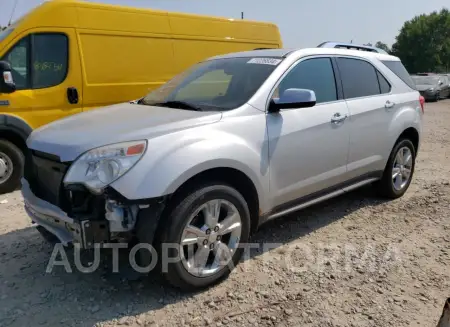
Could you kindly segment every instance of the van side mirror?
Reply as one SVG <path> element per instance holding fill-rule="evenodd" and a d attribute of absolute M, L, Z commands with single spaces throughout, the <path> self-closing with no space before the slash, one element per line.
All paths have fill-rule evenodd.
<path fill-rule="evenodd" d="M 316 104 L 316 96 L 314 91 L 305 89 L 298 89 L 292 88 L 284 91 L 280 97 L 271 100 L 269 106 L 268 111 L 272 113 L 278 112 L 282 109 L 292 109 L 312 107 Z"/>
<path fill-rule="evenodd" d="M 0 61 L 0 93 L 5 93 L 7 94 L 15 92 L 16 88 L 16 86 L 13 80 L 12 74 L 11 71 L 11 66 L 8 62 L 2 61 Z"/>

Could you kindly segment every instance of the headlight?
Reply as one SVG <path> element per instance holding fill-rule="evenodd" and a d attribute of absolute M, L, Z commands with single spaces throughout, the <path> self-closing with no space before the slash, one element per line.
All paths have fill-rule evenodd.
<path fill-rule="evenodd" d="M 146 141 L 136 141 L 134 142 L 127 142 L 110 145 L 93 149 L 80 156 L 71 166 L 64 179 L 65 184 L 81 183 L 91 190 L 97 193 L 101 192 L 103 188 L 110 184 L 122 176 L 138 162 L 145 152 L 147 143 Z"/>

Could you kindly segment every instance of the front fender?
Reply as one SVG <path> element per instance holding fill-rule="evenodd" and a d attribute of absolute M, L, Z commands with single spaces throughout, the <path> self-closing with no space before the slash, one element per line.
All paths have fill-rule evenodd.
<path fill-rule="evenodd" d="M 250 178 L 257 190 L 260 203 L 265 203 L 263 194 L 268 194 L 268 183 L 269 176 L 266 151 L 264 145 L 264 134 L 260 140 L 250 143 L 238 135 L 215 130 L 208 128 L 201 131 L 194 131 L 189 135 L 169 135 L 151 140 L 146 153 L 136 166 L 125 175 L 110 185 L 128 199 L 143 199 L 157 197 L 174 193 L 185 182 L 196 175 L 210 169 L 226 167 L 238 170 Z"/>

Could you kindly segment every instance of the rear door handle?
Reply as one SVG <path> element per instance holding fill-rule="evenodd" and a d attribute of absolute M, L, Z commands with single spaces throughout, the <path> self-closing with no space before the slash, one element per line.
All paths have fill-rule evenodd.
<path fill-rule="evenodd" d="M 79 100 L 78 92 L 76 88 L 74 87 L 69 87 L 67 90 L 67 97 L 70 104 L 77 104 Z"/>
<path fill-rule="evenodd" d="M 346 115 L 341 115 L 340 113 L 336 113 L 332 116 L 331 121 L 332 123 L 337 124 L 342 122 L 344 121 L 349 117 Z"/>
<path fill-rule="evenodd" d="M 385 104 L 385 108 L 393 108 L 395 105 L 395 103 L 388 100 L 387 100 Z"/>

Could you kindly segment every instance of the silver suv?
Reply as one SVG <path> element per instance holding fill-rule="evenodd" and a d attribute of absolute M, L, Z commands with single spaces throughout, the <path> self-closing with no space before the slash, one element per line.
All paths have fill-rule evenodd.
<path fill-rule="evenodd" d="M 386 54 L 329 48 L 314 48 L 297 50 L 260 50 L 215 57 L 199 63 L 139 100 L 75 115 L 35 130 L 29 138 L 22 192 L 28 214 L 43 234 L 56 236 L 62 244 L 79 243 L 84 249 L 115 241 L 138 242 L 152 245 L 153 257 L 140 250 L 142 267 L 158 254 L 160 260 L 171 257 L 162 273 L 175 286 L 188 289 L 208 286 L 227 276 L 240 259 L 251 234 L 263 223 L 368 184 L 374 184 L 381 194 L 390 198 L 401 197 L 410 185 L 422 131 L 423 100 L 399 59 Z"/>

